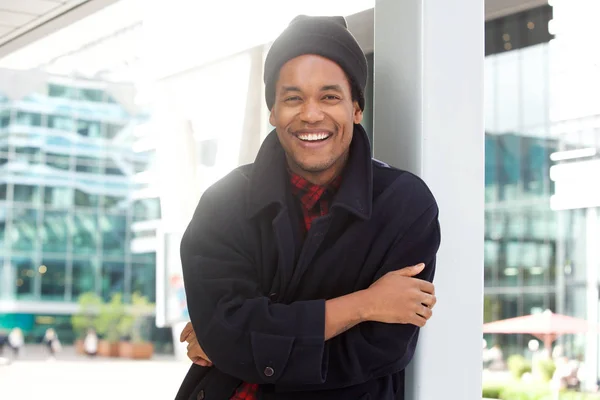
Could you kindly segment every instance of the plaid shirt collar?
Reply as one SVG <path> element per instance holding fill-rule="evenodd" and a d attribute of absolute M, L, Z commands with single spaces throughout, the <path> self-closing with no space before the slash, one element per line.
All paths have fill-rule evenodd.
<path fill-rule="evenodd" d="M 324 185 L 319 185 L 313 184 L 299 175 L 290 171 L 290 180 L 293 194 L 299 198 L 303 207 L 308 210 L 312 210 L 321 199 L 328 202 L 331 200 L 341 185 L 341 175 L 339 175 L 328 184 Z"/>
<path fill-rule="evenodd" d="M 327 185 L 316 185 L 311 183 L 301 176 L 290 171 L 289 172 L 292 193 L 300 200 L 303 215 L 305 232 L 309 231 L 314 219 L 328 214 L 333 197 L 341 185 L 341 174 L 335 178 Z"/>

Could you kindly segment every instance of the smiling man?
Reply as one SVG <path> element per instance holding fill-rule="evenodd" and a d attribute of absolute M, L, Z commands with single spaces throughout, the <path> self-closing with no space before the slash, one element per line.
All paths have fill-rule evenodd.
<path fill-rule="evenodd" d="M 437 203 L 425 184 L 415 176 L 372 159 L 368 139 L 362 125 L 367 68 L 366 58 L 341 17 L 297 17 L 273 44 L 265 62 L 266 98 L 274 131 L 265 140 L 254 163 L 237 169 L 206 191 L 183 238 L 181 255 L 190 319 L 180 338 L 188 343 L 188 355 L 194 363 L 180 388 L 177 399 L 225 400 L 230 399 L 367 399 L 380 400 L 403 399 L 404 370 L 414 354 L 419 330 L 431 316 L 436 300 L 432 283 L 440 237 Z"/>

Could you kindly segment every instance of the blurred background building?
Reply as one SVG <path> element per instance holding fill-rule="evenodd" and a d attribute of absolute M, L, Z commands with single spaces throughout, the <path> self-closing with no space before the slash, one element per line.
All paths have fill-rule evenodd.
<path fill-rule="evenodd" d="M 142 253 L 132 247 L 137 235 L 135 227 L 138 222 L 160 219 L 158 202 L 143 195 L 142 187 L 136 181 L 136 174 L 147 170 L 150 162 L 149 152 L 135 152 L 136 128 L 149 118 L 134 106 L 134 89 L 131 84 L 123 85 L 51 75 L 35 71 L 0 70 L 0 209 L 2 214 L 0 224 L 0 259 L 3 267 L 0 276 L 0 326 L 6 328 L 21 327 L 31 339 L 39 340 L 49 326 L 54 326 L 65 341 L 74 340 L 69 318 L 76 309 L 76 300 L 82 293 L 95 292 L 107 301 L 114 292 L 123 293 L 126 301 L 131 293 L 136 291 L 154 300 L 155 286 L 155 249 L 148 249 Z"/>

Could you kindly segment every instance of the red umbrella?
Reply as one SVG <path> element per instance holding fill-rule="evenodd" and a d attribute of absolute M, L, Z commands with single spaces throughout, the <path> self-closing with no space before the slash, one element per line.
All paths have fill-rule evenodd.
<path fill-rule="evenodd" d="M 549 309 L 542 313 L 502 320 L 484 324 L 483 329 L 483 333 L 520 334 L 529 334 L 534 336 L 543 341 L 546 349 L 550 350 L 553 343 L 559 335 L 568 334 L 586 333 L 596 329 L 596 326 L 591 324 L 586 320 L 553 313 Z"/>

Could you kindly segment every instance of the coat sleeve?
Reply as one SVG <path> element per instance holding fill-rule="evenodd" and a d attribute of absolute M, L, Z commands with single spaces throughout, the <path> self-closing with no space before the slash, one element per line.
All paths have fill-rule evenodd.
<path fill-rule="evenodd" d="M 327 342 L 326 351 L 329 355 L 327 378 L 324 388 L 338 388 L 356 384 L 404 370 L 413 357 L 417 341 L 419 328 L 409 324 L 389 324 L 374 322 L 364 322 Z M 402 233 L 389 250 L 383 263 L 375 277 L 374 281 L 388 272 L 423 262 L 427 266 L 417 278 L 433 282 L 436 260 L 436 256 L 440 243 L 440 231 L 437 205 L 433 204 L 413 223 L 407 231 Z"/>
<path fill-rule="evenodd" d="M 259 291 L 256 265 L 242 246 L 247 243 L 239 223 L 242 214 L 236 208 L 242 203 L 234 199 L 223 200 L 223 194 L 216 195 L 210 189 L 203 196 L 183 237 L 181 245 L 181 257 L 189 315 L 200 345 L 217 368 L 227 374 L 251 383 L 300 385 L 321 383 L 325 381 L 323 365 L 324 347 L 325 300 L 298 301 L 288 305 L 273 303 Z"/>

